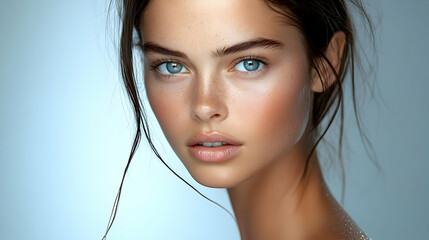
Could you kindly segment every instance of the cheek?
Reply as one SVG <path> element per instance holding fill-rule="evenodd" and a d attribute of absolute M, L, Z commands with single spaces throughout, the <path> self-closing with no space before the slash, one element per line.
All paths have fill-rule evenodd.
<path fill-rule="evenodd" d="M 256 96 L 249 100 L 246 104 L 246 109 L 242 109 L 253 116 L 247 120 L 249 124 L 249 132 L 253 132 L 253 136 L 249 136 L 256 145 L 266 148 L 266 153 L 273 152 L 286 152 L 302 137 L 308 122 L 310 107 L 310 91 L 309 86 L 305 84 L 306 80 L 305 77 L 298 79 L 291 78 L 285 82 L 288 84 L 277 84 L 272 86 L 269 91 L 262 95 Z"/>
<path fill-rule="evenodd" d="M 160 125 L 163 132 L 170 144 L 170 145 L 174 146 L 175 144 L 171 140 L 180 135 L 178 131 L 182 130 L 187 127 L 183 123 L 185 115 L 184 100 L 182 96 L 184 92 L 175 90 L 174 92 L 169 91 L 169 89 L 161 86 L 157 84 L 146 83 L 145 86 L 148 99 L 155 116 Z"/>

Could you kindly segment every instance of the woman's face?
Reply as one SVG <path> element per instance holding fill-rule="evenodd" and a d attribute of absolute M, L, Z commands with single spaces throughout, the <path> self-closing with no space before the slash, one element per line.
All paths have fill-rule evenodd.
<path fill-rule="evenodd" d="M 296 28 L 285 23 L 285 18 L 267 7 L 262 0 L 221 0 L 213 1 L 191 0 L 152 0 L 145 10 L 142 20 L 142 31 L 145 47 L 145 86 L 149 102 L 169 143 L 195 180 L 208 187 L 230 188 L 237 185 L 276 161 L 290 159 L 290 153 L 297 148 L 303 137 L 309 119 L 311 96 L 310 68 L 306 56 L 305 48 L 300 34 Z M 241 144 L 236 155 L 231 159 L 221 162 L 207 162 L 198 160 L 189 151 L 187 144 L 191 137 L 198 133 L 209 134 L 214 132 L 219 133 L 235 140 Z M 233 48 L 229 47 L 246 42 L 252 42 Z M 171 63 L 163 63 L 166 59 Z"/>

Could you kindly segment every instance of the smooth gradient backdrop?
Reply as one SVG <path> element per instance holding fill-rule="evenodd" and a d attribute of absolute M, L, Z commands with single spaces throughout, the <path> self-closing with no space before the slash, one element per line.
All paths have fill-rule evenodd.
<path fill-rule="evenodd" d="M 111 42 L 116 35 L 114 25 L 107 31 L 107 1 L 95 0 L 56 1 L 52 0 L 26 1 L 0 0 L 0 240 L 101 239 L 106 228 L 110 212 L 131 147 L 134 130 L 134 120 L 129 103 L 121 84 L 115 47 Z M 361 108 L 362 122 L 372 142 L 383 172 L 378 171 L 365 152 L 353 118 L 351 104 L 347 105 L 346 132 L 349 147 L 346 167 L 346 187 L 344 207 L 368 235 L 377 240 L 427 239 L 429 218 L 429 156 L 426 144 L 429 133 L 429 77 L 427 57 L 429 53 L 429 2 L 425 0 L 376 0 L 371 2 L 369 11 L 374 14 L 379 61 L 376 79 L 379 91 L 375 91 L 375 100 L 364 101 Z M 154 155 L 144 138 L 127 175 L 117 218 L 107 239 L 239 239 L 239 232 L 230 216 L 220 208 L 200 196 L 171 173 Z M 200 185 L 193 180 L 170 148 L 149 108 L 153 136 L 156 140 L 156 146 L 169 165 L 206 195 L 232 211 L 225 189 L 211 189 Z M 326 177 L 332 190 L 339 200 L 341 195 L 341 181 L 334 167 L 326 171 Z"/>

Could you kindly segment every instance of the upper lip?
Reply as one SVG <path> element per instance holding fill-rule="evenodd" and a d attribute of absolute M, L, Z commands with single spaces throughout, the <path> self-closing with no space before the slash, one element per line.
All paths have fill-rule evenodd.
<path fill-rule="evenodd" d="M 209 134 L 199 133 L 198 133 L 194 135 L 188 140 L 187 145 L 189 146 L 193 146 L 199 144 L 197 143 L 210 142 L 223 142 L 227 143 L 231 145 L 242 145 L 241 143 L 231 138 L 215 132 Z"/>

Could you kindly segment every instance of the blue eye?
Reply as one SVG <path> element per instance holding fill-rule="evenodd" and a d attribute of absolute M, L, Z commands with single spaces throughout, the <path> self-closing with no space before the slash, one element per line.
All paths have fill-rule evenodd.
<path fill-rule="evenodd" d="M 169 75 L 184 72 L 188 72 L 185 67 L 181 64 L 176 62 L 166 62 L 164 63 L 163 63 L 158 66 L 158 70 L 163 74 Z"/>
<path fill-rule="evenodd" d="M 247 59 L 242 61 L 235 66 L 235 69 L 239 71 L 245 71 L 243 72 L 250 71 L 254 71 L 259 69 L 264 66 L 264 62 L 263 64 L 261 61 L 254 59 Z"/>

